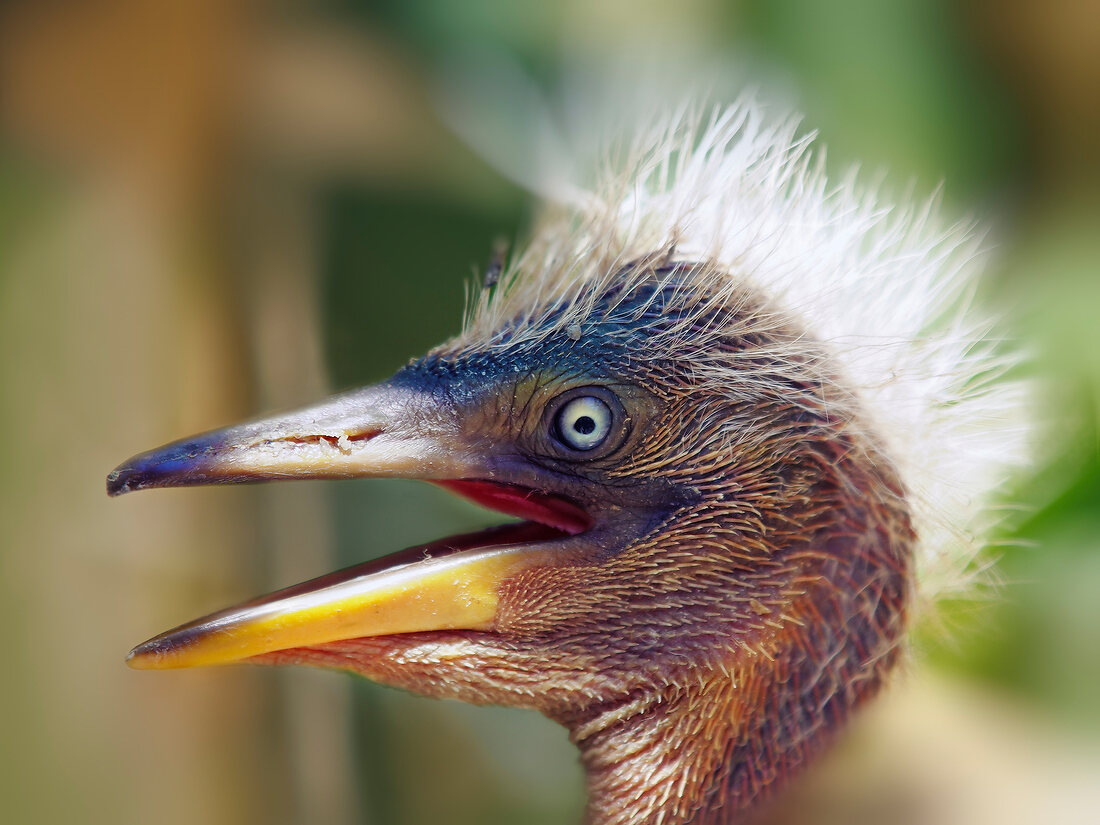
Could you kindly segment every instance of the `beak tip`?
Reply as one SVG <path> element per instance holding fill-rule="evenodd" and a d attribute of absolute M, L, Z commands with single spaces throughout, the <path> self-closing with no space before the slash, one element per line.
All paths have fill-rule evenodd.
<path fill-rule="evenodd" d="M 131 669 L 140 670 L 163 669 L 167 666 L 164 654 L 166 652 L 158 637 L 135 646 L 126 656 L 125 663 Z"/>
<path fill-rule="evenodd" d="M 213 468 L 211 456 L 221 445 L 220 440 L 207 437 L 183 440 L 134 456 L 110 472 L 106 479 L 107 494 L 112 498 L 134 491 L 155 487 L 191 486 L 220 481 L 219 475 Z"/>
<path fill-rule="evenodd" d="M 112 471 L 107 475 L 106 482 L 106 492 L 109 497 L 116 497 L 132 491 L 138 488 L 134 474 L 130 468 L 126 466 L 122 466 Z"/>
<path fill-rule="evenodd" d="M 179 461 L 170 463 L 164 459 L 172 456 L 165 456 L 163 451 L 151 451 L 131 458 L 111 471 L 106 478 L 106 489 L 108 496 L 115 497 L 151 486 L 162 486 L 173 481 L 171 471 L 178 469 Z"/>
<path fill-rule="evenodd" d="M 149 669 L 150 666 L 147 659 L 140 651 L 140 646 L 129 651 L 125 658 L 125 662 L 128 667 L 132 669 L 139 670 Z"/>

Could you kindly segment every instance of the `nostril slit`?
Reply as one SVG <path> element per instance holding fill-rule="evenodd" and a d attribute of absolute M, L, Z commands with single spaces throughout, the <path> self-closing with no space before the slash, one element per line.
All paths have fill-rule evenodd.
<path fill-rule="evenodd" d="M 268 443 L 313 444 L 337 442 L 341 444 L 368 441 L 385 432 L 382 428 L 371 428 L 355 433 L 344 433 L 339 435 L 331 434 L 301 435 L 289 435 L 271 439 Z"/>
<path fill-rule="evenodd" d="M 383 433 L 385 431 L 381 428 L 370 428 L 359 433 L 346 435 L 346 440 L 350 442 L 355 442 L 368 441 Z"/>

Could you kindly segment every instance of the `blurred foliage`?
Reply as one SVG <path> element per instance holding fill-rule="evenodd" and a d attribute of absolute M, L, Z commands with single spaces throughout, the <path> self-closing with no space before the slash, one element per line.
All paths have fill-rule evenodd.
<path fill-rule="evenodd" d="M 323 279 L 326 345 L 334 382 L 340 386 L 355 386 L 384 378 L 396 367 L 460 331 L 467 286 L 476 283 L 488 262 L 495 238 L 513 239 L 518 235 L 522 206 L 518 198 L 512 208 L 456 202 L 433 193 L 414 193 L 357 189 L 332 192 L 325 199 L 326 258 Z"/>
<path fill-rule="evenodd" d="M 745 5 L 746 40 L 797 83 L 800 105 L 810 124 L 821 131 L 831 151 L 841 150 L 845 163 L 860 162 L 868 169 L 889 168 L 895 177 L 899 173 L 916 176 L 925 189 L 947 180 L 946 194 L 952 201 L 968 203 L 1003 185 L 1021 159 L 1021 136 L 1004 83 L 984 62 L 966 28 L 966 5 L 948 0 L 899 0 L 889 3 L 855 0 L 818 4 L 796 0 L 752 0 Z"/>

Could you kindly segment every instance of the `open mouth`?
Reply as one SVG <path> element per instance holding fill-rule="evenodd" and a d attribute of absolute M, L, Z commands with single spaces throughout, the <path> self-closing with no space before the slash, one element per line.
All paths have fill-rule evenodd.
<path fill-rule="evenodd" d="M 364 637 L 437 630 L 489 630 L 493 627 L 501 584 L 526 568 L 546 562 L 561 543 L 590 529 L 593 520 L 579 505 L 560 496 L 516 485 L 484 480 L 443 480 L 434 483 L 490 509 L 522 520 L 475 532 L 447 537 L 303 582 L 174 628 L 134 647 L 126 661 L 138 669 L 163 669 L 237 662 L 267 653 Z"/>

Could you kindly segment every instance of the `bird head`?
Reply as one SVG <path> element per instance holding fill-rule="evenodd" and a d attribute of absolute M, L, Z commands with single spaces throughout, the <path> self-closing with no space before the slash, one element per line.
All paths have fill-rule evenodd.
<path fill-rule="evenodd" d="M 496 286 L 482 294 L 462 335 L 412 362 L 381 384 L 339 395 L 314 407 L 190 438 L 136 456 L 109 474 L 112 495 L 145 488 L 300 478 L 401 477 L 429 481 L 520 521 L 411 548 L 184 624 L 133 649 L 128 662 L 139 669 L 245 662 L 343 667 L 426 695 L 534 708 L 568 727 L 587 768 L 593 822 L 692 822 L 737 817 L 809 760 L 860 702 L 875 692 L 897 657 L 911 599 L 919 510 L 900 461 L 836 339 L 823 338 L 796 305 L 758 278 L 752 255 L 730 256 L 730 227 L 762 228 L 737 216 L 640 210 L 631 196 L 604 198 L 602 208 L 547 225 Z M 775 135 L 752 136 L 744 111 L 735 110 L 701 136 L 691 131 L 685 156 L 699 159 L 699 183 L 751 184 L 777 199 L 776 173 L 803 184 L 810 173 L 776 150 Z M 746 243 L 775 259 L 776 238 L 754 236 Z M 846 243 L 865 248 L 866 225 Z M 835 252 L 838 227 L 824 221 Z"/>

